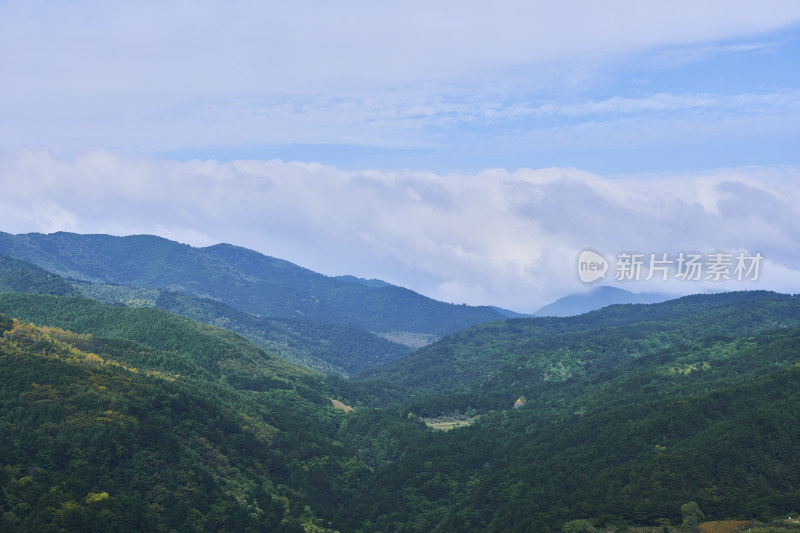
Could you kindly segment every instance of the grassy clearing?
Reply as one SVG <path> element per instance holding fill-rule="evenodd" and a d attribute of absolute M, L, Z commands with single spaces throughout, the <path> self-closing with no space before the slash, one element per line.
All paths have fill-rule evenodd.
<path fill-rule="evenodd" d="M 348 405 L 347 405 L 340 401 L 332 398 L 329 398 L 334 408 L 347 412 L 353 411 L 355 409 L 354 408 Z"/>
<path fill-rule="evenodd" d="M 700 524 L 699 528 L 702 533 L 732 533 L 742 526 L 752 525 L 754 521 L 738 521 L 731 520 L 727 521 L 711 521 Z"/>
<path fill-rule="evenodd" d="M 472 424 L 479 417 L 468 417 L 465 416 L 461 417 L 447 417 L 425 418 L 420 418 L 429 428 L 440 431 L 448 431 L 460 427 L 466 427 Z"/>

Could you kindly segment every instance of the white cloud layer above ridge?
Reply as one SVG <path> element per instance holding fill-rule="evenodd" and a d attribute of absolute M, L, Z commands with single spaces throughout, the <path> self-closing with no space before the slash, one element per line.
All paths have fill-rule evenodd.
<path fill-rule="evenodd" d="M 577 279 L 574 263 L 580 250 L 593 247 L 611 259 L 620 252 L 760 252 L 765 258 L 759 281 L 722 284 L 710 282 L 618 282 L 618 286 L 636 291 L 699 292 L 706 290 L 765 288 L 798 293 L 800 230 L 800 169 L 743 168 L 697 175 L 608 178 L 569 168 L 508 171 L 500 169 L 471 174 L 440 175 L 422 172 L 347 171 L 325 165 L 267 161 L 196 161 L 182 162 L 124 158 L 106 151 L 93 151 L 71 160 L 61 160 L 44 151 L 26 151 L 0 158 L 0 174 L 15 177 L 0 199 L 0 226 L 6 232 L 55 231 L 93 232 L 123 235 L 137 233 L 156 234 L 198 246 L 224 242 L 233 242 L 331 275 L 346 274 L 383 278 L 446 301 L 499 305 L 528 313 L 564 294 L 587 289 Z"/>

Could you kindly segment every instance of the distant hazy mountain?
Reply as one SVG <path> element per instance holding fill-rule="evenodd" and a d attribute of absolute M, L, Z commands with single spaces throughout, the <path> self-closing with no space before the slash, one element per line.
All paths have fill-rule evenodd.
<path fill-rule="evenodd" d="M 490 306 L 495 310 L 502 314 L 508 318 L 527 318 L 535 316 L 530 314 L 519 313 L 514 311 L 494 306 Z"/>
<path fill-rule="evenodd" d="M 662 293 L 636 293 L 609 286 L 600 286 L 587 293 L 575 293 L 561 298 L 537 310 L 533 315 L 541 317 L 550 316 L 562 317 L 578 315 L 610 305 L 615 304 L 641 303 L 645 304 L 662 302 L 675 297 L 671 295 Z"/>
<path fill-rule="evenodd" d="M 363 280 L 349 276 L 343 279 L 325 276 L 281 259 L 266 256 L 248 249 L 226 244 L 197 248 L 154 236 L 142 235 L 123 237 L 66 233 L 14 235 L 0 232 L 0 254 L 26 261 L 67 278 L 100 283 L 169 290 L 199 297 L 217 300 L 243 311 L 261 316 L 308 319 L 319 322 L 357 325 L 373 332 L 411 332 L 440 336 L 480 323 L 507 318 L 503 314 L 489 307 L 476 307 L 438 302 L 407 289 L 375 280 Z"/>

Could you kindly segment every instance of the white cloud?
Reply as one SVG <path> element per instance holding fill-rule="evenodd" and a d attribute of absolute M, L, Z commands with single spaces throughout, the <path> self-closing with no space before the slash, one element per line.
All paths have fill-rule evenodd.
<path fill-rule="evenodd" d="M 254 2 L 250 1 L 158 2 L 104 2 L 86 0 L 71 2 L 0 2 L 0 149 L 46 146 L 61 154 L 75 154 L 98 147 L 139 155 L 176 150 L 293 143 L 362 145 L 399 148 L 451 146 L 465 141 L 451 132 L 474 125 L 494 125 L 521 118 L 598 116 L 603 114 L 742 109 L 773 110 L 780 105 L 773 87 L 763 95 L 722 96 L 712 93 L 682 93 L 657 89 L 647 97 L 585 97 L 579 91 L 606 69 L 635 56 L 666 48 L 702 54 L 758 52 L 780 47 L 772 41 L 751 42 L 753 37 L 800 22 L 800 4 L 787 0 L 698 2 L 690 0 L 644 3 L 633 0 L 592 1 L 410 2 Z M 797 94 L 791 91 L 785 95 L 797 111 Z M 533 124 L 522 130 L 542 131 Z"/>
<path fill-rule="evenodd" d="M 764 0 L 757 5 L 746 1 L 695 2 L 690 0 L 640 3 L 634 0 L 590 1 L 498 1 L 491 4 L 475 1 L 427 2 L 420 0 L 394 4 L 354 1 L 332 3 L 319 1 L 294 2 L 210 1 L 197 3 L 142 1 L 109 4 L 92 0 L 54 4 L 50 2 L 6 2 L 2 9 L 4 43 L 16 43 L 14 56 L 7 54 L 6 61 L 33 76 L 38 69 L 56 75 L 67 84 L 61 89 L 86 94 L 87 88 L 103 95 L 110 90 L 127 94 L 160 90 L 190 89 L 190 94 L 319 91 L 338 85 L 391 84 L 470 77 L 503 67 L 573 60 L 585 55 L 600 56 L 666 44 L 687 44 L 724 39 L 774 30 L 800 20 L 800 7 L 792 0 Z M 40 60 L 39 68 L 25 63 L 33 58 Z"/>
<path fill-rule="evenodd" d="M 500 305 L 528 312 L 565 293 L 583 290 L 574 270 L 577 253 L 588 246 L 612 257 L 619 252 L 760 251 L 766 259 L 760 282 L 746 286 L 796 292 L 800 263 L 796 251 L 800 243 L 800 169 L 741 168 L 691 175 L 636 176 L 609 178 L 573 169 L 556 168 L 510 172 L 498 168 L 474 174 L 439 175 L 425 172 L 347 171 L 319 164 L 272 161 L 190 161 L 186 163 L 127 158 L 99 150 L 65 161 L 44 151 L 24 151 L 0 158 L 0 229 L 11 232 L 70 230 L 78 232 L 151 233 L 202 246 L 217 242 L 229 242 L 293 261 L 326 274 L 348 274 L 382 278 L 448 301 Z M 626 286 L 634 290 L 693 292 L 721 286 L 712 284 L 667 284 L 653 283 Z"/>

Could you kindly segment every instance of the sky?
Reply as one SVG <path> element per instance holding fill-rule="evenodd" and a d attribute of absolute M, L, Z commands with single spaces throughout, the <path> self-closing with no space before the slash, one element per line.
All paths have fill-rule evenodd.
<path fill-rule="evenodd" d="M 800 293 L 800 3 L 793 0 L 657 1 L 630 0 L 378 2 L 162 1 L 110 2 L 77 0 L 66 2 L 0 0 L 0 232 L 151 233 L 199 247 L 227 241 L 327 274 L 379 278 L 448 302 L 496 305 L 527 313 L 564 295 L 609 284 L 637 292 L 683 294 L 713 290 L 765 289 Z M 581 279 L 578 257 L 586 249 L 607 260 L 607 276 L 588 284 Z M 704 269 L 698 278 L 681 276 L 680 257 L 697 256 Z M 653 266 L 669 264 L 666 280 Z M 753 269 L 736 270 L 745 259 Z"/>

